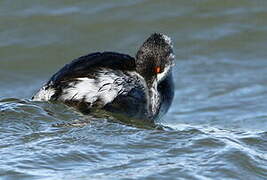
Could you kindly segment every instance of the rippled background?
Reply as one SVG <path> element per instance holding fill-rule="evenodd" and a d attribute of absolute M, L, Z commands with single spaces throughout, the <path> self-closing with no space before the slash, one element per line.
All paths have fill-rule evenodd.
<path fill-rule="evenodd" d="M 26 1 L 14 1 L 2 0 L 0 4 L 0 180 L 19 179 L 135 179 L 247 179 L 252 180 L 267 179 L 267 30 L 267 0 L 192 0 L 162 1 L 156 0 L 80 1 L 69 0 L 53 1 L 30 0 Z M 64 64 L 77 57 L 91 52 L 108 50 L 117 51 L 134 55 L 141 44 L 152 32 L 162 32 L 172 37 L 177 58 L 174 74 L 176 87 L 175 100 L 169 112 L 161 121 L 165 128 L 159 129 L 135 126 L 117 122 L 113 117 L 99 118 L 92 116 L 84 116 L 61 104 L 31 102 L 29 98 L 48 78 Z M 54 126 L 54 124 L 84 122 L 83 126 Z"/>

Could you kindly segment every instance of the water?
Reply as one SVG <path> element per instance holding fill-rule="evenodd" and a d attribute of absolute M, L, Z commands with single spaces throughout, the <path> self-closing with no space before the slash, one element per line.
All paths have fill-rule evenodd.
<path fill-rule="evenodd" d="M 87 1 L 46 1 L 0 1 L 0 166 L 0 180 L 19 179 L 150 179 L 253 179 L 267 179 L 267 50 L 267 0 L 237 0 L 233 1 L 195 0 L 164 1 L 154 0 Z M 166 33 L 173 38 L 177 59 L 174 73 L 176 88 L 175 100 L 169 112 L 160 122 L 166 127 L 162 129 L 118 123 L 114 117 L 106 117 L 84 116 L 61 104 L 31 102 L 29 98 L 50 76 L 64 64 L 75 58 L 90 52 L 109 50 L 127 53 L 134 55 L 140 44 L 154 31 Z M 60 124 L 77 122 L 77 126 L 60 126 Z"/>

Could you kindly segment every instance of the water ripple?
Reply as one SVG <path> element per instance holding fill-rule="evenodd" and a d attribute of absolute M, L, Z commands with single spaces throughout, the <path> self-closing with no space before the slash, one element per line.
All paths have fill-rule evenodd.
<path fill-rule="evenodd" d="M 267 70 L 266 53 L 266 1 L 243 1 L 181 0 L 174 2 L 155 0 L 125 0 L 102 2 L 94 0 L 90 1 L 30 1 L 2 1 L 0 8 L 0 68 L 0 179 L 156 179 L 257 179 L 267 179 L 267 151 L 266 74 Z M 136 50 L 148 35 L 154 31 L 164 32 L 172 37 L 177 59 L 174 71 L 176 96 L 169 113 L 162 119 L 160 128 L 131 123 L 126 124 L 113 117 L 100 114 L 84 116 L 72 109 L 61 104 L 33 102 L 27 99 L 62 65 L 81 55 L 95 51 L 112 50 L 135 55 Z"/>

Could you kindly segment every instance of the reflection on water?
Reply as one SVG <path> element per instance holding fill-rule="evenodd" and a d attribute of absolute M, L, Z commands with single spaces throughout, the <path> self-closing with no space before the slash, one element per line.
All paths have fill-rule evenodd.
<path fill-rule="evenodd" d="M 0 179 L 135 179 L 245 179 L 267 179 L 267 172 L 267 139 L 266 103 L 267 95 L 267 65 L 265 48 L 267 44 L 266 2 L 262 0 L 248 1 L 210 1 L 179 0 L 175 2 L 151 0 L 105 2 L 93 1 L 64 1 L 59 2 L 27 1 L 5 1 L 0 3 L 0 119 Z M 176 88 L 175 100 L 170 111 L 161 122 L 164 128 L 150 128 L 120 123 L 113 117 L 84 116 L 61 104 L 31 102 L 27 99 L 62 65 L 79 56 L 90 52 L 110 50 L 133 54 L 148 35 L 156 31 L 165 33 L 173 38 L 177 60 L 174 72 Z M 54 126 L 56 124 L 70 124 L 70 126 Z"/>

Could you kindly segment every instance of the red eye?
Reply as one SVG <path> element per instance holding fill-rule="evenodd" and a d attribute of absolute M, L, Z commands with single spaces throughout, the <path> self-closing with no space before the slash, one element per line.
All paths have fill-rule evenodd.
<path fill-rule="evenodd" d="M 161 69 L 158 65 L 156 68 L 155 66 L 155 71 L 157 74 L 161 72 Z"/>

